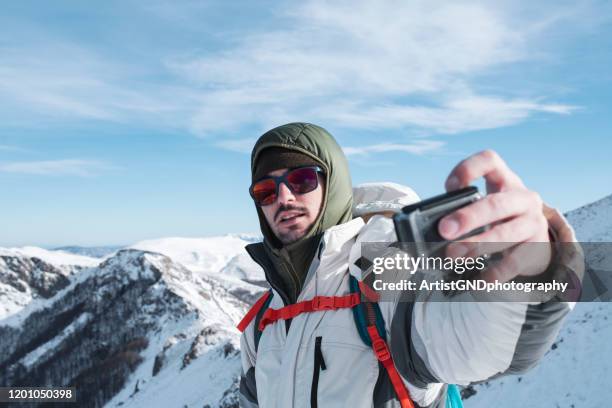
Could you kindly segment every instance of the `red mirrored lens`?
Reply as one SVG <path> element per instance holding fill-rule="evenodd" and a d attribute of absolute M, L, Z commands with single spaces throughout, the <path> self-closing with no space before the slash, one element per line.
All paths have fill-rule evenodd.
<path fill-rule="evenodd" d="M 317 185 L 317 173 L 316 169 L 312 168 L 299 168 L 289 172 L 286 177 L 288 183 L 291 189 L 294 193 L 303 194 L 310 192 L 316 189 Z"/>
<path fill-rule="evenodd" d="M 275 180 L 271 179 L 264 179 L 254 184 L 252 188 L 252 194 L 255 201 L 258 205 L 268 205 L 272 203 L 276 200 L 276 184 Z"/>
<path fill-rule="evenodd" d="M 279 177 L 272 177 L 266 178 L 255 183 L 251 188 L 251 193 L 257 205 L 263 206 L 271 204 L 277 199 L 277 183 L 286 182 L 286 184 L 293 193 L 300 194 L 304 194 L 315 190 L 318 186 L 317 169 L 312 167 L 296 168 L 290 171 L 284 175 Z"/>

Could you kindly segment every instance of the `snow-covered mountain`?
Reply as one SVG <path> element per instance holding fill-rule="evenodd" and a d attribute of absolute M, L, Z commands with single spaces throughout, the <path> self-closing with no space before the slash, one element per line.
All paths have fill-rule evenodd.
<path fill-rule="evenodd" d="M 262 291 L 261 287 L 238 281 L 229 286 L 222 281 L 195 273 L 161 254 L 131 249 L 119 251 L 96 267 L 86 268 L 71 276 L 64 275 L 58 269 L 35 258 L 20 257 L 19 271 L 33 270 L 26 276 L 48 274 L 39 280 L 23 281 L 28 290 L 41 287 L 36 283 L 40 280 L 49 281 L 43 296 L 0 320 L 0 385 L 74 385 L 78 390 L 79 406 L 204 406 L 237 407 L 236 393 L 239 368 L 239 333 L 234 327 L 247 308 Z M 1 277 L 17 275 L 16 259 L 9 258 L 11 275 L 3 268 Z"/>
<path fill-rule="evenodd" d="M 512 408 L 517 406 L 545 408 L 567 407 L 584 408 L 612 407 L 609 395 L 612 383 L 612 303 L 577 303 L 574 309 L 567 319 L 551 349 L 537 367 L 523 376 L 508 376 L 501 379 L 470 387 L 469 391 L 476 393 L 464 401 L 466 408 L 483 408 L 487 407 Z M 612 242 L 612 194 L 600 200 L 567 213 L 566 217 L 574 228 L 579 241 L 584 242 Z M 609 265 L 610 247 L 606 247 Z"/>
<path fill-rule="evenodd" d="M 96 266 L 100 263 L 100 259 L 97 257 L 88 256 L 66 252 L 61 250 L 49 250 L 37 247 L 27 246 L 26 247 L 12 248 L 0 248 L 0 255 L 13 256 L 19 256 L 33 258 L 37 258 L 45 262 L 58 266 L 80 266 L 84 267 L 91 266 Z"/>
<path fill-rule="evenodd" d="M 579 241 L 584 242 L 612 242 L 612 194 L 597 201 L 581 207 L 570 212 L 566 216 L 574 228 Z"/>
<path fill-rule="evenodd" d="M 25 247 L 21 248 L 0 248 L 0 324 L 7 317 L 15 314 L 25 307 L 34 308 L 41 302 L 54 296 L 62 289 L 69 285 L 71 277 L 85 268 L 99 264 L 100 260 L 91 258 L 42 249 L 34 247 Z"/>
<path fill-rule="evenodd" d="M 212 275 L 218 278 L 226 278 L 259 282 L 264 281 L 263 271 L 245 252 L 244 247 L 248 244 L 262 240 L 259 236 L 230 234 L 222 237 L 196 238 L 170 238 L 142 241 L 129 247 L 131 248 L 160 253 L 165 255 L 196 273 L 204 275 Z"/>
<path fill-rule="evenodd" d="M 59 251 L 96 258 L 103 258 L 113 254 L 123 248 L 120 246 L 99 246 L 93 247 L 71 246 L 66 246 L 64 247 L 59 247 L 54 249 L 54 251 Z"/>
<path fill-rule="evenodd" d="M 169 238 L 139 242 L 113 254 L 89 254 L 95 257 L 77 255 L 66 250 L 48 251 L 37 248 L 0 249 L 0 384 L 39 385 L 75 385 L 79 391 L 80 406 L 131 407 L 236 407 L 240 368 L 239 335 L 234 326 L 263 289 L 263 271 L 245 254 L 243 246 L 260 238 L 246 234 L 206 238 Z M 612 348 L 608 339 L 612 336 L 612 306 L 608 303 L 578 304 L 566 323 L 553 347 L 540 365 L 524 376 L 505 378 L 469 387 L 465 406 L 471 408 L 523 406 L 530 407 L 608 407 L 606 396 L 612 365 Z M 612 200 L 611 196 L 567 214 L 581 241 L 609 241 L 612 228 Z"/>

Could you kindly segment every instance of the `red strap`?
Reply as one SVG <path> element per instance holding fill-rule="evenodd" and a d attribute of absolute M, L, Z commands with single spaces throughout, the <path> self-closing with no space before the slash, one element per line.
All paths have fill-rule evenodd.
<path fill-rule="evenodd" d="M 379 294 L 365 282 L 360 280 L 358 283 L 360 290 L 367 299 L 371 302 L 377 302 L 381 299 L 380 298 Z"/>
<path fill-rule="evenodd" d="M 261 331 L 269 324 L 273 323 L 278 320 L 286 320 L 291 319 L 300 314 L 318 311 L 339 309 L 346 308 L 352 308 L 360 303 L 360 296 L 358 292 L 343 296 L 317 296 L 310 300 L 304 301 L 289 305 L 279 309 L 267 309 L 259 323 L 259 330 Z"/>
<path fill-rule="evenodd" d="M 266 291 L 255 303 L 239 323 L 237 327 L 239 331 L 244 332 L 250 323 L 255 317 L 270 295 L 271 291 Z"/>
<path fill-rule="evenodd" d="M 401 408 L 415 408 L 407 388 L 395 366 L 389 349 L 385 340 L 379 336 L 377 328 L 374 324 L 367 327 L 367 328 L 372 344 L 373 350 L 378 360 L 382 363 L 386 370 L 392 383 L 394 389 L 400 402 Z"/>

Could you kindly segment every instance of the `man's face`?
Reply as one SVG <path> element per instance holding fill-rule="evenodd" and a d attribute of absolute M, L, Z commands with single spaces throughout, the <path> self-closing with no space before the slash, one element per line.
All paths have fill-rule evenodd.
<path fill-rule="evenodd" d="M 285 245 L 295 242 L 307 234 L 317 218 L 322 205 L 324 192 L 324 179 L 322 175 L 318 174 L 318 185 L 316 189 L 308 193 L 303 194 L 293 193 L 284 182 L 278 188 L 278 197 L 272 204 L 260 207 L 268 224 L 277 238 Z M 280 169 L 266 174 L 269 176 L 280 176 L 286 173 L 289 169 Z"/>

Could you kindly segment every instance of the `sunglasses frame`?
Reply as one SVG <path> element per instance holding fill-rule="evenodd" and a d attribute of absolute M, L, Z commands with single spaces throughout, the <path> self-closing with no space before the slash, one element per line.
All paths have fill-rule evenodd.
<path fill-rule="evenodd" d="M 278 194 L 281 183 L 284 183 L 290 191 L 294 194 L 306 194 L 313 191 L 317 189 L 319 185 L 318 177 L 316 177 L 316 183 L 315 187 L 311 191 L 304 193 L 298 193 L 294 191 L 286 177 L 292 172 L 299 169 L 314 169 L 317 174 L 325 174 L 325 171 L 319 166 L 301 166 L 299 167 L 291 168 L 286 171 L 283 175 L 279 176 L 266 176 L 259 179 L 253 183 L 249 188 L 249 192 L 252 198 L 258 206 L 262 207 L 270 205 L 274 203 L 278 198 Z M 274 201 L 269 204 L 259 204 L 255 199 L 253 191 L 254 186 L 258 183 L 264 180 L 268 180 L 269 179 L 274 180 L 275 184 L 275 193 L 276 197 Z"/>

